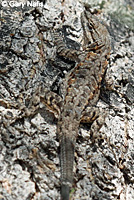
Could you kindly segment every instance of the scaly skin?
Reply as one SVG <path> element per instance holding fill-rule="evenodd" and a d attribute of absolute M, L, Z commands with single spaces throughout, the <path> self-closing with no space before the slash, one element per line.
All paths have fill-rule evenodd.
<path fill-rule="evenodd" d="M 57 54 L 64 57 L 68 58 L 77 62 L 77 63 L 73 70 L 69 74 L 66 78 L 66 92 L 61 110 L 60 116 L 58 121 L 57 132 L 59 137 L 60 147 L 61 178 L 61 198 L 64 200 L 69 200 L 69 192 L 73 182 L 73 167 L 75 146 L 76 140 L 78 133 L 79 124 L 83 118 L 83 114 L 86 110 L 87 105 L 92 108 L 96 105 L 99 98 L 101 82 L 103 76 L 106 69 L 107 64 L 107 60 L 110 54 L 110 44 L 109 35 L 107 30 L 105 26 L 100 23 L 89 11 L 85 10 L 81 15 L 81 21 L 83 29 L 83 41 L 84 39 L 83 51 L 79 51 L 68 49 L 65 45 L 62 39 L 56 31 L 54 34 L 55 43 L 57 46 Z M 94 113 L 92 112 L 91 116 L 87 117 L 89 121 L 93 121 L 93 117 Z"/>

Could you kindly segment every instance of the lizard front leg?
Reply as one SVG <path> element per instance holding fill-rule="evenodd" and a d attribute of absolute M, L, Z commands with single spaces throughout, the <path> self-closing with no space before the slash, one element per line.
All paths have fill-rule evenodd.
<path fill-rule="evenodd" d="M 54 42 L 57 47 L 57 53 L 58 55 L 63 57 L 66 58 L 67 58 L 73 61 L 79 62 L 83 60 L 85 60 L 85 52 L 80 50 L 75 50 L 67 48 L 64 42 L 62 37 L 59 33 L 59 31 L 58 33 L 57 31 L 53 33 L 54 41 Z"/>

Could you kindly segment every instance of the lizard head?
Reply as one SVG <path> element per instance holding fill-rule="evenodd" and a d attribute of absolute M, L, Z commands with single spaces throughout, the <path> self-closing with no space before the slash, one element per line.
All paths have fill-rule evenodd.
<path fill-rule="evenodd" d="M 106 50 L 107 48 L 109 52 L 110 48 L 110 41 L 108 32 L 106 27 L 92 14 L 91 14 L 90 10 L 84 10 L 81 15 L 81 22 L 83 30 L 83 40 L 84 44 L 83 45 L 87 51 L 91 50 L 95 50 L 96 52 L 96 49 L 103 49 L 103 45 L 104 46 Z"/>

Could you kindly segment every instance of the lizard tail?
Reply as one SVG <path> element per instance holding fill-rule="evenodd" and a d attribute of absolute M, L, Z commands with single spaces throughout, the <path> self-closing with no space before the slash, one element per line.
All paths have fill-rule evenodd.
<path fill-rule="evenodd" d="M 67 136 L 63 135 L 61 138 L 60 143 L 60 156 L 61 172 L 61 194 L 62 200 L 69 200 L 69 195 L 71 185 L 72 187 L 73 177 L 73 170 L 74 154 L 74 144 L 73 139 Z"/>
<path fill-rule="evenodd" d="M 68 185 L 63 185 L 62 183 L 61 190 L 61 194 L 62 200 L 69 200 L 69 195 L 70 189 Z"/>

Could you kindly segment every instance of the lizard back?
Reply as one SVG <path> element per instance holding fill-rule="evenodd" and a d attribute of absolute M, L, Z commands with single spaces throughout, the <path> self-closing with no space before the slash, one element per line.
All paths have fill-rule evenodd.
<path fill-rule="evenodd" d="M 83 29 L 83 50 L 79 51 L 68 49 L 65 45 L 62 38 L 60 38 L 58 33 L 55 33 L 55 42 L 57 46 L 57 52 L 59 55 L 76 61 L 77 63 L 73 70 L 69 74 L 66 78 L 66 92 L 63 105 L 61 109 L 61 113 L 58 121 L 57 132 L 59 137 L 60 147 L 60 152 L 61 174 L 61 196 L 63 200 L 69 200 L 69 188 L 71 187 L 73 180 L 73 171 L 74 153 L 76 140 L 78 132 L 79 125 L 81 120 L 83 111 L 86 110 L 86 106 L 95 106 L 99 98 L 101 82 L 104 73 L 107 65 L 108 64 L 107 59 L 109 58 L 110 50 L 110 42 L 108 32 L 105 26 L 98 21 L 89 11 L 85 10 L 81 15 L 81 21 Z"/>

